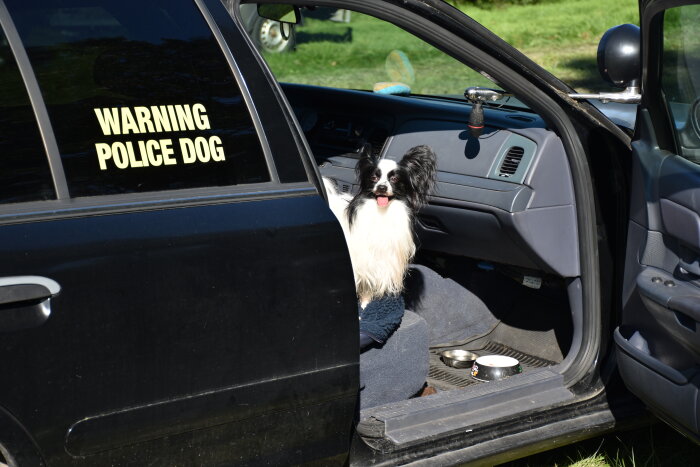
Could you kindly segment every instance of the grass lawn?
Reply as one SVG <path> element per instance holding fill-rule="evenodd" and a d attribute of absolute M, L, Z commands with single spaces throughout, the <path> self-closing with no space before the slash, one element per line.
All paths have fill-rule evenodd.
<path fill-rule="evenodd" d="M 306 18 L 304 26 L 297 28 L 297 51 L 286 54 L 267 54 L 266 58 L 277 78 L 282 81 L 350 88 L 371 89 L 374 83 L 391 80 L 384 67 L 387 54 L 395 48 L 405 52 L 415 70 L 415 81 L 410 85 L 414 94 L 461 94 L 466 87 L 475 85 L 494 86 L 489 80 L 400 29 L 366 16 L 353 13 L 350 23 L 337 23 Z M 495 8 L 462 7 L 464 12 L 487 27 L 551 72 L 577 89 L 587 91 L 609 89 L 599 76 L 596 63 L 596 52 L 599 39 L 608 28 L 621 23 L 638 23 L 637 0 L 558 0 L 535 5 L 510 6 Z"/>
<path fill-rule="evenodd" d="M 409 59 L 414 71 L 415 80 L 409 83 L 414 94 L 462 94 L 466 87 L 474 85 L 492 86 L 491 82 L 466 66 L 395 26 L 367 16 L 353 13 L 351 23 L 338 23 L 306 18 L 304 26 L 297 28 L 297 49 L 294 53 L 276 54 L 266 54 L 265 58 L 279 81 L 358 89 L 372 89 L 375 83 L 392 80 L 385 67 L 388 54 L 395 49 L 401 50 Z"/>
<path fill-rule="evenodd" d="M 692 466 L 700 464 L 697 458 L 700 453 L 700 448 L 666 425 L 660 422 L 650 426 L 631 431 L 614 433 L 606 436 L 592 439 L 501 465 L 505 467 L 541 467 L 548 466 L 565 467 L 661 467 Z"/>
<path fill-rule="evenodd" d="M 639 25 L 638 0 L 561 0 L 532 5 L 511 6 L 487 9 L 472 7 L 461 8 L 464 12 L 528 56 L 540 65 L 576 89 L 585 90 L 608 89 L 599 76 L 596 59 L 598 42 L 607 29 L 620 24 L 629 23 Z"/>

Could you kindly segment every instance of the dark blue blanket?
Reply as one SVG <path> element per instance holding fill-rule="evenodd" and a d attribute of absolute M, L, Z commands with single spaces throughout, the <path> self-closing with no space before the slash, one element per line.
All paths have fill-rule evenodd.
<path fill-rule="evenodd" d="M 363 309 L 358 305 L 358 311 L 360 319 L 360 336 L 364 335 L 369 337 L 374 341 L 381 344 L 385 342 L 388 338 L 400 325 L 404 312 L 405 307 L 402 295 L 390 295 L 372 301 Z"/>

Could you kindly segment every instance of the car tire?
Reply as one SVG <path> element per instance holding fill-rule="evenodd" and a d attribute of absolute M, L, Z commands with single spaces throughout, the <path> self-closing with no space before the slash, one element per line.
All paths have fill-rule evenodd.
<path fill-rule="evenodd" d="M 251 35 L 255 44 L 261 51 L 273 53 L 280 53 L 294 50 L 296 43 L 294 26 L 290 24 L 285 24 L 272 20 L 264 18 L 257 18 L 252 27 Z M 283 29 L 288 31 L 288 35 L 283 34 Z"/>

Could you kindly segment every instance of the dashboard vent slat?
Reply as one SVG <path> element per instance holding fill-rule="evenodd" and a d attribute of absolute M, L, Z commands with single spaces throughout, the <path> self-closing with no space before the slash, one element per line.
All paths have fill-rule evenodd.
<path fill-rule="evenodd" d="M 524 149 L 518 146 L 514 146 L 509 149 L 504 158 L 499 169 L 498 174 L 501 177 L 509 177 L 515 174 L 523 157 L 524 153 Z"/>

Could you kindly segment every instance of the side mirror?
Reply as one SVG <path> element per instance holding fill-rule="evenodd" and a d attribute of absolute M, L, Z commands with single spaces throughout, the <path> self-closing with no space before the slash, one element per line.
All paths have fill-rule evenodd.
<path fill-rule="evenodd" d="M 639 27 L 631 24 L 623 24 L 609 29 L 602 37 L 597 52 L 597 58 L 599 71 L 604 80 L 617 87 L 624 88 L 625 91 L 595 94 L 578 94 L 574 93 L 567 95 L 571 98 L 577 100 L 592 99 L 599 100 L 604 103 L 611 102 L 637 104 L 641 102 L 640 86 L 641 76 L 641 37 Z"/>
<path fill-rule="evenodd" d="M 630 24 L 623 24 L 609 29 L 600 40 L 597 53 L 598 68 L 602 78 L 617 88 L 640 87 L 641 70 L 640 27 Z"/>
<path fill-rule="evenodd" d="M 281 4 L 259 4 L 257 7 L 258 14 L 260 17 L 280 22 L 280 23 L 299 24 L 301 16 L 298 7 L 293 5 Z"/>

